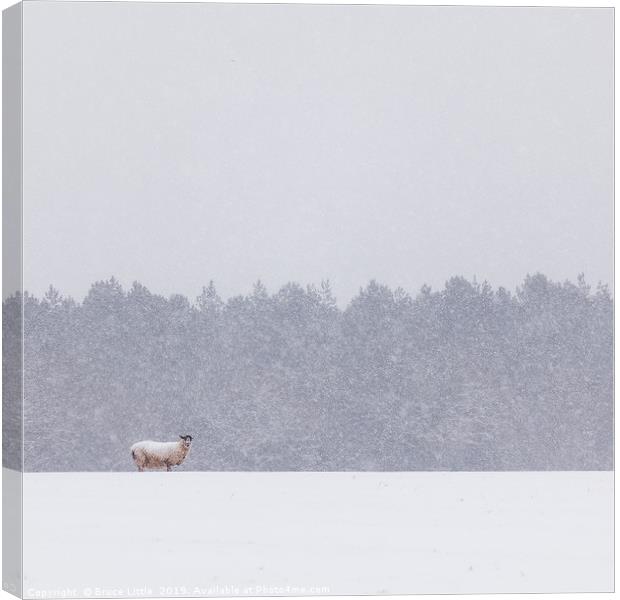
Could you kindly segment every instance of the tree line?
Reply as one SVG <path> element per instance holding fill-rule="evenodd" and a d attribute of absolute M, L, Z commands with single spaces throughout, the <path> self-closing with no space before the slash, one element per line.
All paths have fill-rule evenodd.
<path fill-rule="evenodd" d="M 305 287 L 291 282 L 272 294 L 258 281 L 251 293 L 222 300 L 211 281 L 193 303 L 181 294 L 163 298 L 137 282 L 127 291 L 114 278 L 95 283 L 81 303 L 65 297 L 51 286 L 43 298 L 16 294 L 3 302 L 5 466 L 19 464 L 18 432 L 20 418 L 18 381 L 22 306 L 24 351 L 24 463 L 27 471 L 132 470 L 129 446 L 140 439 L 173 440 L 190 433 L 195 441 L 184 470 L 595 470 L 612 468 L 613 423 L 613 301 L 606 285 L 591 289 L 580 275 L 577 282 L 553 282 L 540 273 L 527 277 L 514 292 L 454 276 L 437 292 L 425 285 L 415 296 L 371 280 L 345 308 L 339 308 L 328 283 Z"/>

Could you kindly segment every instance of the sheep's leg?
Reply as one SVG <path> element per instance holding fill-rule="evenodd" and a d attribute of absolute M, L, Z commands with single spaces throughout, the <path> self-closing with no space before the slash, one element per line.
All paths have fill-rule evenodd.
<path fill-rule="evenodd" d="M 144 468 L 140 466 L 138 466 L 138 470 L 139 472 L 143 472 L 144 470 Z"/>
<path fill-rule="evenodd" d="M 166 463 L 166 469 L 168 472 L 172 471 L 172 466 L 170 464 Z"/>

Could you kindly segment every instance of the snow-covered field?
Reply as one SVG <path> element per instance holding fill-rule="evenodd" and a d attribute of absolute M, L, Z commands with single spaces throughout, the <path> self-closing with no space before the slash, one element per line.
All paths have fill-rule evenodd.
<path fill-rule="evenodd" d="M 414 593 L 611 591 L 613 587 L 613 472 L 514 473 L 135 473 L 45 473 L 24 475 L 24 595 L 128 596 L 137 594 L 154 596 Z"/>

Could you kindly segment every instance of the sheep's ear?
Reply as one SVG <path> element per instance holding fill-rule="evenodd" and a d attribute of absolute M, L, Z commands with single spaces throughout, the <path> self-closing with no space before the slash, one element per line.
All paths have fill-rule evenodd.
<path fill-rule="evenodd" d="M 180 438 L 184 440 L 185 438 L 185 436 L 181 435 L 179 435 Z"/>

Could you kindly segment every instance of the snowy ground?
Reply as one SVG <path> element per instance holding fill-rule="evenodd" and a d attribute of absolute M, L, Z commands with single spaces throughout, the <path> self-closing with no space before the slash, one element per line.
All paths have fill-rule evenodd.
<path fill-rule="evenodd" d="M 48 473 L 24 475 L 24 595 L 28 597 L 56 594 L 103 596 L 237 595 L 414 593 L 611 591 L 613 587 L 613 472 L 518 473 L 135 473 Z"/>

